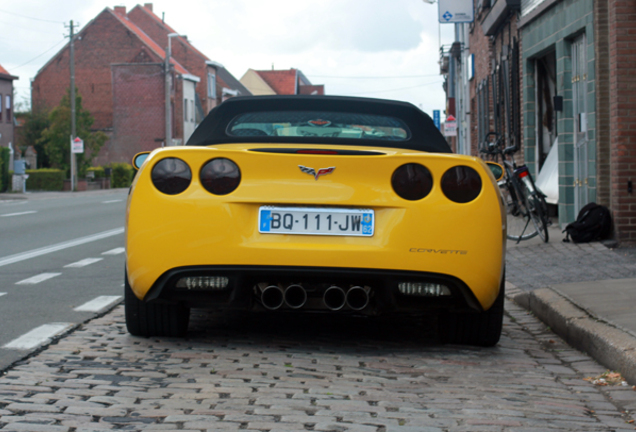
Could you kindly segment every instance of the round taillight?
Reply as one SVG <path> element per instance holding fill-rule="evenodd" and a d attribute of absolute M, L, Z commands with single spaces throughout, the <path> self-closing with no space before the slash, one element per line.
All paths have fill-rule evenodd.
<path fill-rule="evenodd" d="M 394 171 L 391 181 L 394 191 L 402 198 L 408 200 L 419 200 L 427 196 L 430 192 L 432 188 L 433 182 L 432 176 L 429 170 L 425 167 L 416 163 L 409 163 L 401 166 Z"/>
<path fill-rule="evenodd" d="M 474 200 L 480 194 L 482 187 L 482 183 L 481 178 L 477 171 L 470 167 L 466 166 L 457 166 L 446 171 L 442 177 L 441 184 L 442 191 L 448 199 L 458 203 L 467 203 Z"/>
<path fill-rule="evenodd" d="M 205 164 L 201 170 L 200 179 L 203 186 L 206 190 L 216 195 L 225 195 L 234 191 L 238 186 L 241 180 L 241 173 L 239 167 L 232 160 L 225 158 L 217 158 L 211 160 Z"/>
<path fill-rule="evenodd" d="M 191 183 L 192 175 L 189 166 L 181 159 L 169 157 L 161 160 L 154 165 L 151 174 L 152 181 L 155 186 L 160 192 L 171 195 L 176 195 L 186 190 Z"/>

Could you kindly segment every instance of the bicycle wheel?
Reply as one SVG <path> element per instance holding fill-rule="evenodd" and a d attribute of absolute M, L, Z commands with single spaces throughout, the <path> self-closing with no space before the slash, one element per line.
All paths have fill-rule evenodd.
<path fill-rule="evenodd" d="M 549 240 L 547 209 L 547 205 L 543 197 L 538 192 L 534 191 L 528 195 L 528 206 L 530 213 L 530 215 L 541 239 L 547 243 Z"/>
<path fill-rule="evenodd" d="M 506 209 L 507 225 L 507 238 L 519 242 L 523 240 L 531 239 L 539 234 L 539 230 L 531 215 L 524 185 L 510 179 L 500 182 L 500 188 Z"/>

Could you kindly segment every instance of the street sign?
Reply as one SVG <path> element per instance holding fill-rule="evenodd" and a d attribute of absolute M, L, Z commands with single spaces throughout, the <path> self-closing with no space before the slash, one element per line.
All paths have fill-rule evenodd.
<path fill-rule="evenodd" d="M 439 0 L 438 3 L 439 23 L 470 23 L 474 21 L 474 9 L 473 0 Z"/>
<path fill-rule="evenodd" d="M 441 127 L 440 114 L 440 110 L 433 110 L 433 120 L 436 127 L 437 127 L 439 131 Z"/>
<path fill-rule="evenodd" d="M 446 118 L 446 120 L 444 126 L 444 135 L 448 137 L 453 137 L 457 136 L 457 122 L 455 118 L 451 115 Z"/>
<path fill-rule="evenodd" d="M 78 154 L 79 153 L 84 153 L 84 142 L 81 138 L 77 137 L 72 141 L 72 153 Z"/>

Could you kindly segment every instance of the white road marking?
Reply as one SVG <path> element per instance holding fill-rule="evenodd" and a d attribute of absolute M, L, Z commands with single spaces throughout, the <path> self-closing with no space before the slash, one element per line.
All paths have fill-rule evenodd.
<path fill-rule="evenodd" d="M 120 199 L 118 200 L 111 200 L 101 202 L 104 204 L 112 203 L 121 202 L 124 200 L 122 199 Z"/>
<path fill-rule="evenodd" d="M 0 292 L 0 297 L 5 295 L 8 293 L 4 292 Z"/>
<path fill-rule="evenodd" d="M 35 348 L 48 342 L 54 337 L 66 331 L 71 328 L 73 324 L 69 323 L 53 323 L 51 324 L 47 324 L 40 326 L 4 345 L 4 348 L 24 350 Z"/>
<path fill-rule="evenodd" d="M 124 247 L 120 247 L 102 253 L 102 255 L 117 255 L 125 252 L 125 248 Z"/>
<path fill-rule="evenodd" d="M 16 283 L 16 284 L 21 285 L 23 285 L 36 284 L 52 278 L 61 275 L 61 273 L 44 273 L 25 279 Z"/>
<path fill-rule="evenodd" d="M 81 260 L 64 266 L 64 268 L 80 268 L 94 263 L 103 260 L 103 258 L 88 258 Z"/>
<path fill-rule="evenodd" d="M 0 267 L 54 252 L 72 247 L 99 240 L 109 237 L 121 234 L 124 232 L 124 227 L 119 228 L 83 237 L 49 246 L 1 258 L 0 259 Z"/>
<path fill-rule="evenodd" d="M 24 215 L 29 214 L 37 213 L 37 211 L 23 211 L 25 212 L 21 212 L 5 214 L 0 215 L 0 217 L 7 217 Z"/>
<path fill-rule="evenodd" d="M 106 308 L 119 300 L 123 296 L 100 296 L 82 305 L 75 308 L 74 310 L 80 312 L 98 312 Z"/>

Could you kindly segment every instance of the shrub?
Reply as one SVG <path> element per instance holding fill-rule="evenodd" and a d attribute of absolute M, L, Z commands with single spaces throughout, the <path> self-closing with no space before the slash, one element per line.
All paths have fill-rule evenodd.
<path fill-rule="evenodd" d="M 65 172 L 62 170 L 44 168 L 46 169 L 30 170 L 26 170 L 26 174 L 29 176 L 26 182 L 26 189 L 29 191 L 62 191 L 64 186 Z"/>
<path fill-rule="evenodd" d="M 9 167 L 10 151 L 8 147 L 0 147 L 0 192 L 6 191 L 10 186 L 11 182 L 11 178 L 9 175 L 9 171 L 13 167 Z"/>
<path fill-rule="evenodd" d="M 133 177 L 133 169 L 132 165 L 125 163 L 112 163 L 106 167 L 111 168 L 111 188 L 125 188 L 130 187 Z"/>

